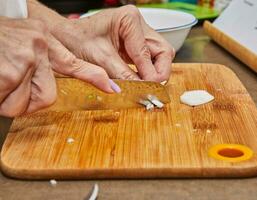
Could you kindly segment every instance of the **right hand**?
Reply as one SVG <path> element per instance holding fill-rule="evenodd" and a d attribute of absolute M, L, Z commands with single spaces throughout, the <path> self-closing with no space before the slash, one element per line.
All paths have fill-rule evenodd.
<path fill-rule="evenodd" d="M 30 113 L 48 106 L 54 102 L 56 98 L 56 85 L 49 61 L 48 56 L 48 46 L 44 35 L 48 32 L 41 22 L 33 20 L 17 20 L 0 17 L 0 115 L 8 117 L 13 117 L 18 116 L 24 113 Z"/>

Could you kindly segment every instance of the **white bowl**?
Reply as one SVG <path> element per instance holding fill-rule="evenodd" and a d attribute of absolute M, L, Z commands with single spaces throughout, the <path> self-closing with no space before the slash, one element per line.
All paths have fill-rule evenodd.
<path fill-rule="evenodd" d="M 139 10 L 148 25 L 161 34 L 175 49 L 177 51 L 180 49 L 184 42 L 192 26 L 194 26 L 198 21 L 193 15 L 186 13 L 183 12 L 166 9 L 148 8 L 139 8 Z M 81 18 L 90 16 L 96 13 L 97 12 L 93 12 L 91 13 L 87 13 L 81 16 Z"/>

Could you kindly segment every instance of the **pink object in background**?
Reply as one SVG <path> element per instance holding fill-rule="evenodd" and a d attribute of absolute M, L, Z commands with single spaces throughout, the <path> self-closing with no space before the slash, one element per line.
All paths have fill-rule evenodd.
<path fill-rule="evenodd" d="M 79 19 L 80 18 L 80 14 L 71 14 L 66 17 L 69 19 Z"/>
<path fill-rule="evenodd" d="M 110 6 L 114 6 L 118 5 L 119 1 L 117 0 L 106 0 L 104 1 L 106 5 Z"/>

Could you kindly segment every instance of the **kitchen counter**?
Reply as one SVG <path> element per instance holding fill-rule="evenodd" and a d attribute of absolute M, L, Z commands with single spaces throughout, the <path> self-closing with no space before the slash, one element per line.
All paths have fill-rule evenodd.
<path fill-rule="evenodd" d="M 21 199 L 25 200 L 34 199 L 32 200 L 43 199 L 55 200 L 59 199 L 64 200 L 83 200 L 95 182 L 99 183 L 100 189 L 99 200 L 104 199 L 120 199 L 124 200 L 145 199 L 161 200 L 170 199 L 187 200 L 185 199 L 210 200 L 230 199 L 237 200 L 252 200 L 257 199 L 257 178 L 237 179 L 161 179 L 139 180 L 101 180 L 79 181 L 58 181 L 58 184 L 54 187 L 49 184 L 49 181 L 24 181 L 9 179 L 0 174 L 0 200 L 16 200 Z M 200 62 L 217 63 L 225 65 L 232 69 L 243 83 L 257 106 L 257 74 L 252 71 L 247 67 L 209 39 L 210 38 L 202 31 L 204 30 L 200 27 L 194 27 L 184 45 L 176 57 L 175 62 Z M 0 145 L 2 144 L 5 136 L 11 123 L 9 119 L 0 118 Z"/>

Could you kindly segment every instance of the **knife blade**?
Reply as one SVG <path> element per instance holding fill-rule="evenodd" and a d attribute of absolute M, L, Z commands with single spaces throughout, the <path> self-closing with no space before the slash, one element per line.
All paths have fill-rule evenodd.
<path fill-rule="evenodd" d="M 170 103 L 170 98 L 165 86 L 155 82 L 143 81 L 118 80 L 114 80 L 121 88 L 121 93 L 115 93 L 109 94 L 102 91 L 90 84 L 76 79 L 68 78 L 57 78 L 58 97 L 55 103 L 46 110 L 51 111 L 64 111 L 87 110 L 102 110 L 117 109 L 138 108 L 143 106 L 139 104 L 139 100 L 146 99 L 148 95 L 153 95 L 158 98 L 161 102 L 166 103 Z"/>

